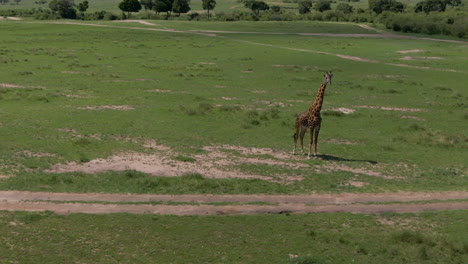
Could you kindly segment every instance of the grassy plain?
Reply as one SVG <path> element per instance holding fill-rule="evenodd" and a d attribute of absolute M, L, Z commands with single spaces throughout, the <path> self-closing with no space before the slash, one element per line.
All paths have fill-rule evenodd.
<path fill-rule="evenodd" d="M 171 193 L 254 193 L 369 192 L 412 190 L 466 190 L 467 135 L 466 44 L 413 39 L 345 38 L 318 36 L 239 34 L 218 33 L 217 37 L 186 33 L 149 31 L 147 26 L 132 24 L 133 29 L 9 21 L 2 20 L 0 24 L 0 155 L 0 189 L 64 192 Z M 0 249 L 1 263 L 60 263 L 69 262 L 131 263 L 301 263 L 407 263 L 467 263 L 466 210 L 438 213 L 366 215 L 339 214 L 223 216 L 191 217 L 116 214 L 108 215 L 75 214 L 64 216 L 48 213 L 0 212 Z M 275 177 L 279 175 L 302 176 L 304 180 L 287 184 L 256 179 L 209 179 L 194 173 L 179 177 L 156 177 L 135 171 L 88 174 L 80 172 L 50 173 L 46 171 L 56 164 L 74 161 L 82 165 L 93 159 L 131 151 L 149 153 L 159 151 L 142 147 L 141 141 L 153 140 L 174 150 L 169 158 L 182 162 L 197 163 L 197 154 L 208 152 L 203 147 L 224 145 L 273 149 L 281 154 L 291 151 L 294 115 L 306 109 L 314 98 L 326 70 L 334 71 L 333 84 L 327 88 L 319 146 L 324 159 L 310 160 L 277 160 L 294 164 L 304 163 L 311 166 L 294 168 L 242 162 L 234 168 L 243 172 Z M 324 23 L 256 23 L 255 27 L 245 23 L 198 23 L 192 24 L 154 21 L 154 28 L 199 29 L 273 32 L 294 26 L 296 32 L 365 33 L 359 26 Z M 353 56 L 379 61 L 372 63 L 345 59 L 334 54 Z M 319 171 L 312 169 L 319 166 L 345 167 L 349 170 Z M 234 157 L 250 158 L 239 151 L 223 149 Z M 389 65 L 396 63 L 432 67 L 427 69 Z M 337 107 L 356 110 L 351 115 L 338 112 Z M 368 183 L 361 187 L 345 184 L 352 180 Z M 252 155 L 257 159 L 276 159 L 270 155 Z M 97 109 L 104 106 L 124 106 L 125 111 L 111 108 Z M 421 52 L 404 54 L 397 52 L 416 49 Z M 100 25 L 131 26 L 107 22 Z M 385 110 L 378 107 L 395 107 L 401 110 Z M 374 175 L 365 174 L 365 169 L 375 171 Z M 411 56 L 411 60 L 401 60 L 405 56 Z"/>
<path fill-rule="evenodd" d="M 465 233 L 459 230 L 467 230 L 467 211 L 425 213 L 417 215 L 410 214 L 358 215 L 341 213 L 333 214 L 225 216 L 188 216 L 184 217 L 168 216 L 116 214 L 91 216 L 82 214 L 74 214 L 65 216 L 46 213 L 0 212 L 0 255 L 3 263 L 76 263 L 81 262 L 116 263 L 353 263 L 466 263 L 468 259 L 468 242 Z"/>
<path fill-rule="evenodd" d="M 410 39 L 349 38 L 317 36 L 218 33 L 217 37 L 183 33 L 42 23 L 4 22 L 0 24 L 2 32 L 0 61 L 6 70 L 0 72 L 0 83 L 17 85 L 0 87 L 0 146 L 1 174 L 15 176 L 0 181 L 0 188 L 7 189 L 62 191 L 124 192 L 281 193 L 390 191 L 407 190 L 463 190 L 467 186 L 466 171 L 467 150 L 466 125 L 466 44 Z M 118 138 L 153 139 L 189 158 L 208 146 L 230 145 L 273 149 L 285 153 L 291 151 L 294 118 L 297 113 L 306 109 L 314 98 L 324 72 L 330 70 L 336 73 L 332 84 L 327 88 L 319 146 L 319 152 L 325 154 L 324 159 L 303 162 L 311 166 L 345 166 L 357 169 L 365 168 L 391 177 L 378 177 L 354 171 L 318 172 L 309 168 L 294 169 L 263 164 L 239 164 L 237 168 L 244 172 L 269 176 L 282 175 L 302 176 L 305 180 L 287 185 L 258 180 L 189 178 L 185 180 L 155 177 L 138 173 L 138 177 L 126 177 L 127 173 L 106 173 L 95 175 L 80 173 L 53 174 L 43 172 L 54 164 L 75 161 L 79 163 L 125 151 L 152 152 L 133 140 L 125 141 Z M 324 32 L 328 26 L 334 33 L 365 30 L 357 26 L 310 22 L 308 31 Z M 223 29 L 252 31 L 242 23 L 194 23 L 194 29 Z M 108 109 L 92 111 L 91 107 L 123 105 L 131 109 L 127 111 Z M 154 28 L 187 28 L 189 24 L 165 22 Z M 379 61 L 373 63 L 343 59 L 333 54 L 353 56 Z M 274 29 L 284 27 L 284 23 L 259 22 L 258 27 Z M 406 108 L 416 112 L 362 108 L 362 106 Z M 346 185 L 350 180 L 370 183 L 362 188 Z M 432 67 L 428 69 L 411 68 L 392 65 L 396 63 Z M 353 114 L 341 114 L 336 108 L 347 108 L 355 110 Z M 402 54 L 397 51 L 421 49 L 419 53 Z M 161 181 L 175 188 L 162 188 Z M 306 28 L 308 23 L 291 23 Z M 405 56 L 412 56 L 412 60 L 401 60 Z M 329 52 L 323 54 L 303 50 Z"/>

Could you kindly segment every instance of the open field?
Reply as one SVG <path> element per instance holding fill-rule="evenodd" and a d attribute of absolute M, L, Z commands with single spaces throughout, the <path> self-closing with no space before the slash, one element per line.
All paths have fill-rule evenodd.
<path fill-rule="evenodd" d="M 117 214 L 92 216 L 83 214 L 57 215 L 46 212 L 42 213 L 20 212 L 0 212 L 0 254 L 4 263 L 84 263 L 285 263 L 467 263 L 468 244 L 465 232 L 459 232 L 468 228 L 466 220 L 467 211 L 452 211 L 415 214 L 356 215 L 347 213 L 298 215 L 290 214 L 272 214 L 241 216 L 177 216 Z M 310 262 L 293 262 L 297 256 L 301 260 Z"/>
<path fill-rule="evenodd" d="M 133 27 L 110 22 L 99 26 L 2 21 L 1 61 L 9 70 L 1 72 L 1 145 L 2 175 L 1 188 L 39 191 L 124 192 L 280 193 L 457 190 L 466 190 L 466 80 L 466 43 L 431 40 L 364 37 L 317 36 L 313 35 L 241 34 L 243 24 L 238 25 L 235 33 L 202 33 L 204 24 L 197 24 L 196 32 L 187 32 L 185 23 L 173 23 L 175 31 L 168 30 L 169 23 L 150 27 L 136 23 Z M 309 106 L 320 84 L 323 72 L 329 70 L 335 73 L 333 84 L 327 88 L 323 112 L 324 119 L 319 142 L 320 159 L 308 160 L 304 157 L 291 155 L 294 116 Z M 309 23 L 320 33 L 328 25 L 339 35 L 340 24 Z M 352 26 L 357 34 L 367 30 L 356 25 L 342 25 L 345 33 Z M 196 172 L 202 175 L 181 180 L 172 177 Z M 212 23 L 208 29 L 222 31 L 224 23 Z M 108 170 L 133 170 L 139 173 L 112 173 Z M 196 182 L 196 188 L 179 188 L 189 182 Z M 263 27 L 275 27 L 274 23 L 258 23 Z"/>
<path fill-rule="evenodd" d="M 467 42 L 449 39 L 391 35 L 362 25 L 307 22 L 275 23 L 192 23 L 168 21 L 103 22 L 78 24 L 73 21 L 33 22 L 2 19 L 0 27 L 0 114 L 0 210 L 50 211 L 44 212 L 0 212 L 0 255 L 3 263 L 38 263 L 89 262 L 112 263 L 297 263 L 301 260 L 320 263 L 448 263 L 466 263 L 468 254 L 466 237 L 467 179 Z M 323 119 L 318 146 L 319 156 L 311 161 L 301 155 L 292 155 L 294 116 L 309 107 L 320 85 L 324 71 L 334 72 L 333 83 L 327 87 L 322 114 Z M 256 215 L 202 216 L 206 214 L 247 214 Z M 184 214 L 189 212 L 194 216 L 172 216 L 163 214 Z M 308 212 L 330 212 L 325 214 L 293 214 Z M 398 214 L 389 212 L 415 212 L 419 214 Z M 144 213 L 136 215 L 115 212 Z"/>

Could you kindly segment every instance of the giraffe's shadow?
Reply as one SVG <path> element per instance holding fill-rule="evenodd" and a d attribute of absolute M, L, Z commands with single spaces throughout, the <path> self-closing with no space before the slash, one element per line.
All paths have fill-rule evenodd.
<path fill-rule="evenodd" d="M 315 157 L 318 159 L 330 161 L 338 161 L 355 162 L 366 162 L 372 164 L 376 164 L 379 162 L 372 160 L 367 160 L 351 159 L 343 158 L 335 156 L 323 154 L 319 154 Z"/>

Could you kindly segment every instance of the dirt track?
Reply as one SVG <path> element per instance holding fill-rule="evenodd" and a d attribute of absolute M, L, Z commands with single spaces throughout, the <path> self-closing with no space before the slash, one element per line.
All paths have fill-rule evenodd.
<path fill-rule="evenodd" d="M 367 194 L 339 194 L 297 195 L 153 195 L 62 193 L 54 193 L 11 191 L 0 191 L 0 210 L 19 211 L 52 211 L 59 214 L 76 213 L 89 213 L 93 214 L 114 213 L 146 213 L 180 215 L 244 214 L 267 213 L 309 213 L 332 212 L 371 213 L 396 212 L 401 213 L 414 212 L 468 209 L 468 201 L 462 201 L 455 202 L 449 200 L 468 200 L 468 192 L 456 192 L 412 193 L 407 192 L 395 193 Z M 192 204 L 171 205 L 165 204 L 127 204 L 133 202 L 155 202 L 194 203 Z M 225 205 L 211 205 L 205 203 L 236 203 Z M 250 204 L 256 202 L 262 202 L 266 205 Z"/>

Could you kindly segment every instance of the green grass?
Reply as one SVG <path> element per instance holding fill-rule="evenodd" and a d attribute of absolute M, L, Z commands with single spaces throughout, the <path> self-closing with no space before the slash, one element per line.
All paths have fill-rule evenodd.
<path fill-rule="evenodd" d="M 269 176 L 273 182 L 257 179 L 210 179 L 198 174 L 186 174 L 179 177 L 157 177 L 134 171 L 120 172 L 110 172 L 94 174 L 76 173 L 22 173 L 9 179 L 0 181 L 0 189 L 9 190 L 19 190 L 65 192 L 85 192 L 128 193 L 193 194 L 254 194 L 258 193 L 269 194 L 305 194 L 313 192 L 318 193 L 366 192 L 405 191 L 430 191 L 465 190 L 465 185 L 459 183 L 464 181 L 463 176 L 460 172 L 443 174 L 435 172 L 411 176 L 404 179 L 385 179 L 364 175 L 355 175 L 350 172 L 318 173 L 313 172 L 288 170 L 275 170 L 266 165 L 240 165 L 241 170 L 251 173 L 257 173 Z M 303 176 L 305 180 L 290 182 L 286 184 L 282 183 L 284 178 L 274 175 L 279 172 L 295 176 Z M 370 183 L 362 187 L 356 187 L 348 184 L 350 180 Z"/>
<path fill-rule="evenodd" d="M 83 214 L 57 215 L 50 213 L 0 212 L 0 253 L 4 262 L 35 263 L 91 262 L 108 263 L 298 263 L 289 256 L 299 256 L 298 260 L 307 259 L 319 260 L 324 263 L 466 263 L 468 256 L 468 242 L 465 236 L 467 211 L 451 211 L 435 213 L 411 214 L 358 215 L 344 213 L 299 215 L 275 214 L 237 216 L 165 216 L 116 214 L 91 216 Z"/>
<path fill-rule="evenodd" d="M 463 44 L 414 40 L 403 40 L 238 34 L 210 37 L 191 34 L 83 26 L 1 21 L 2 37 L 0 41 L 0 61 L 8 70 L 0 72 L 1 83 L 20 85 L 26 88 L 0 87 L 0 149 L 1 173 L 15 176 L 0 183 L 1 188 L 59 191 L 149 192 L 282 193 L 360 191 L 432 190 L 459 190 L 466 185 L 466 104 L 467 95 Z M 169 180 L 170 191 L 118 180 L 122 187 L 105 187 L 97 182 L 122 178 L 120 173 L 107 173 L 103 178 L 81 174 L 49 174 L 41 172 L 55 164 L 70 161 L 83 162 L 125 151 L 149 151 L 136 141 L 115 138 L 153 139 L 180 152 L 170 156 L 191 157 L 196 149 L 209 145 L 227 145 L 268 148 L 283 152 L 291 152 L 294 117 L 298 112 L 306 110 L 314 96 L 326 70 L 333 70 L 335 77 L 326 92 L 322 129 L 320 135 L 319 152 L 327 155 L 327 160 L 303 161 L 313 166 L 328 164 L 370 169 L 390 176 L 402 176 L 403 180 L 391 180 L 344 172 L 317 173 L 311 168 L 293 170 L 278 166 L 240 164 L 239 169 L 272 177 L 283 175 L 304 176 L 305 181 L 285 187 L 279 184 L 261 181 L 202 179 L 208 187 L 200 190 L 198 185 L 187 187 L 183 181 Z M 428 66 L 463 71 L 457 72 L 406 68 L 383 64 L 399 62 L 397 51 L 422 48 L 425 55 L 444 57 Z M 309 30 L 345 32 L 351 25 L 310 22 L 292 22 L 300 27 L 311 26 Z M 382 63 L 366 63 L 342 59 L 336 56 L 285 49 L 298 48 L 376 59 Z M 355 105 L 366 105 L 382 107 L 420 108 L 422 112 L 406 112 L 359 108 Z M 210 23 L 193 24 L 220 29 L 240 28 L 251 24 L 241 23 Z M 135 109 L 126 111 L 108 109 L 91 111 L 85 108 L 101 105 L 127 105 Z M 348 180 L 362 180 L 372 183 L 362 188 L 341 186 Z M 334 109 L 340 107 L 356 109 L 351 115 L 332 114 Z M 257 27 L 274 32 L 279 24 L 258 22 Z M 350 145 L 330 143 L 334 138 L 358 143 Z M 24 151 L 51 154 L 43 157 L 23 155 Z M 405 60 L 405 63 L 422 66 L 423 62 Z M 273 46 L 254 45 L 239 40 L 251 41 Z M 263 102 L 282 103 L 284 107 L 268 105 Z M 175 27 L 188 27 L 189 24 L 174 23 Z M 151 182 L 160 180 L 144 175 Z M 69 179 L 70 183 L 61 183 L 59 179 Z M 58 182 L 44 183 L 55 177 Z"/>

